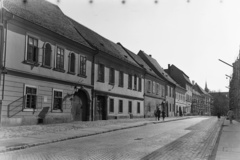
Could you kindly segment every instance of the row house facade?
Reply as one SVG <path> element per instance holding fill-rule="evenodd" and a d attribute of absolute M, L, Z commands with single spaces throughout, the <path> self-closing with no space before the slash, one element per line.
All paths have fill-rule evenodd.
<path fill-rule="evenodd" d="M 239 55 L 238 57 L 232 64 L 233 68 L 231 78 L 229 82 L 229 109 L 230 107 L 233 111 L 235 115 L 236 119 L 240 119 L 240 102 L 239 98 L 240 94 L 240 80 L 239 82 L 240 76 L 240 62 Z"/>
<path fill-rule="evenodd" d="M 176 90 L 175 103 L 176 108 L 175 113 L 176 116 L 183 116 L 183 111 L 186 106 L 186 100 L 185 96 L 187 91 L 186 89 L 177 84 L 176 86 Z"/>
<path fill-rule="evenodd" d="M 4 0 L 1 4 L 1 13 L 3 18 L 2 23 L 2 31 L 3 43 L 1 46 L 1 84 L 0 88 L 1 100 L 0 120 L 2 125 L 11 125 L 32 124 L 41 123 L 44 118 L 45 123 L 62 122 L 68 122 L 74 120 L 89 120 L 93 119 L 92 114 L 92 94 L 93 84 L 91 83 L 92 75 L 92 58 L 95 53 L 94 49 L 80 36 L 70 22 L 58 7 L 46 1 L 31 0 L 26 2 L 19 0 Z M 81 102 L 81 108 L 73 105 L 78 102 Z M 39 9 L 39 7 L 44 8 L 44 10 Z"/>
<path fill-rule="evenodd" d="M 101 36 L 93 31 L 71 19 L 70 19 L 76 28 L 79 33 L 91 46 L 97 50 L 97 53 L 94 57 L 93 80 L 94 88 L 93 93 L 95 117 L 94 120 L 102 120 L 122 118 L 128 118 L 131 114 L 131 117 L 144 117 L 144 99 L 143 95 L 144 91 L 143 85 L 144 83 L 143 70 L 128 54 L 122 47 Z"/>
<path fill-rule="evenodd" d="M 142 58 L 134 53 L 127 49 L 119 43 L 118 43 L 129 55 L 130 56 L 135 60 L 138 65 L 143 67 L 144 69 L 144 117 L 154 117 L 154 112 L 157 108 L 157 107 L 162 110 L 163 104 L 165 103 L 166 99 L 165 92 L 166 92 L 165 88 L 166 84 L 166 81 L 155 74 L 155 73 L 145 62 Z"/>
<path fill-rule="evenodd" d="M 1 98 L 0 111 L 0 123 L 3 125 L 15 125 L 49 123 L 58 123 L 74 121 L 88 121 L 103 120 L 134 117 L 137 118 L 150 117 L 154 116 L 154 110 L 158 107 L 166 112 L 166 116 L 175 116 L 190 112 L 189 105 L 191 106 L 192 93 L 191 84 L 188 83 L 188 76 L 181 72 L 185 81 L 178 84 L 173 75 L 175 72 L 165 71 L 154 58 L 140 50 L 138 54 L 135 54 L 119 43 L 115 43 L 107 39 L 86 27 L 80 24 L 64 14 L 56 5 L 44 0 L 30 0 L 26 1 L 18 0 L 2 0 L 0 11 L 0 31 L 1 37 L 0 58 L 1 62 L 0 93 Z"/>
<path fill-rule="evenodd" d="M 200 98 L 200 105 L 198 109 L 198 114 L 201 115 L 209 115 L 207 116 L 211 115 L 212 96 L 203 89 L 196 83 L 193 85 L 193 89 L 199 93 L 200 93 L 201 97 Z"/>
<path fill-rule="evenodd" d="M 193 91 L 192 102 L 192 107 L 191 111 L 192 109 L 192 114 L 195 115 L 203 115 L 204 111 L 204 106 L 203 108 L 204 104 L 204 96 L 200 93 L 193 87 Z"/>
<path fill-rule="evenodd" d="M 165 70 L 172 78 L 177 83 L 182 87 L 185 89 L 186 89 L 185 97 L 186 101 L 186 105 L 183 109 L 183 114 L 186 115 L 191 114 L 192 97 L 192 83 L 190 81 L 189 77 L 181 70 L 174 65 L 168 65 L 168 69 Z"/>
<path fill-rule="evenodd" d="M 153 59 L 151 55 L 148 55 L 142 51 L 139 51 L 138 56 L 140 56 L 158 76 L 165 80 L 165 93 L 166 99 L 163 103 L 161 110 L 164 110 L 166 114 L 167 117 L 172 116 L 176 115 L 175 114 L 176 109 L 175 108 L 175 93 L 176 83 L 164 70 L 154 58 Z"/>

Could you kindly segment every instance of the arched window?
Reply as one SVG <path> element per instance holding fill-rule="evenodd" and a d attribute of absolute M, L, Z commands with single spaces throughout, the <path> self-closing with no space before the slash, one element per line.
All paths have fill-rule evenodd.
<path fill-rule="evenodd" d="M 69 58 L 69 72 L 74 73 L 75 73 L 75 54 L 74 53 L 70 53 Z"/>
<path fill-rule="evenodd" d="M 43 65 L 46 66 L 51 67 L 51 58 L 52 52 L 51 45 L 48 43 L 46 43 L 44 48 L 43 61 Z"/>

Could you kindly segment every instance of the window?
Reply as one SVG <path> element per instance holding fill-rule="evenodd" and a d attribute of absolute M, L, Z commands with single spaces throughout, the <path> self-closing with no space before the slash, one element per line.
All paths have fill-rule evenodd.
<path fill-rule="evenodd" d="M 124 75 L 122 71 L 119 71 L 119 87 L 123 87 L 124 81 Z"/>
<path fill-rule="evenodd" d="M 133 85 L 134 88 L 132 89 L 137 90 L 137 75 L 134 75 L 134 87 Z"/>
<path fill-rule="evenodd" d="M 43 59 L 43 66 L 51 67 L 51 60 L 52 52 L 51 45 L 48 43 L 46 43 L 44 48 Z"/>
<path fill-rule="evenodd" d="M 64 49 L 59 47 L 57 47 L 56 60 L 56 69 L 59 70 L 64 70 Z"/>
<path fill-rule="evenodd" d="M 62 91 L 60 91 L 54 90 L 54 99 L 53 106 L 53 110 L 61 110 L 62 112 Z"/>
<path fill-rule="evenodd" d="M 140 113 L 140 102 L 137 102 L 137 113 Z"/>
<path fill-rule="evenodd" d="M 151 90 L 151 81 L 148 81 L 147 89 L 147 93 L 148 91 L 150 94 Z"/>
<path fill-rule="evenodd" d="M 156 89 L 155 91 L 156 87 L 156 83 L 153 81 L 152 89 L 152 93 L 156 93 Z"/>
<path fill-rule="evenodd" d="M 139 91 L 141 92 L 142 90 L 142 79 L 139 77 L 138 90 Z"/>
<path fill-rule="evenodd" d="M 26 97 L 25 102 L 25 108 L 28 109 L 35 109 L 37 104 L 37 89 L 33 87 L 26 86 L 25 91 L 25 99 Z"/>
<path fill-rule="evenodd" d="M 114 99 L 110 99 L 110 103 L 109 112 L 112 112 L 113 114 L 114 110 Z"/>
<path fill-rule="evenodd" d="M 159 92 L 159 84 L 157 82 L 156 87 L 156 93 L 158 96 Z"/>
<path fill-rule="evenodd" d="M 87 57 L 80 55 L 80 59 L 79 66 L 80 64 L 79 68 L 80 66 L 79 71 L 79 75 L 84 76 L 86 76 L 86 58 Z"/>
<path fill-rule="evenodd" d="M 128 112 L 131 113 L 132 113 L 132 101 L 129 101 L 128 106 Z"/>
<path fill-rule="evenodd" d="M 75 73 L 75 54 L 74 53 L 70 53 L 69 58 L 69 72 L 71 73 Z"/>
<path fill-rule="evenodd" d="M 28 36 L 27 52 L 27 61 L 33 63 L 37 63 L 38 61 L 38 39 Z"/>
<path fill-rule="evenodd" d="M 122 113 L 123 111 L 123 100 L 119 100 L 119 113 Z"/>
<path fill-rule="evenodd" d="M 166 96 L 168 96 L 169 92 L 169 86 L 167 86 L 166 89 Z"/>
<path fill-rule="evenodd" d="M 170 113 L 172 109 L 171 108 L 171 103 L 170 106 Z"/>
<path fill-rule="evenodd" d="M 132 89 L 132 76 L 133 75 L 129 74 L 128 79 L 128 89 Z"/>
<path fill-rule="evenodd" d="M 115 72 L 114 68 L 110 68 L 109 71 L 109 82 L 110 84 L 114 84 L 115 82 Z"/>
<path fill-rule="evenodd" d="M 99 64 L 98 69 L 98 81 L 103 82 L 104 82 L 104 65 L 103 64 Z"/>
<path fill-rule="evenodd" d="M 162 86 L 162 97 L 166 96 L 165 95 L 165 86 Z"/>

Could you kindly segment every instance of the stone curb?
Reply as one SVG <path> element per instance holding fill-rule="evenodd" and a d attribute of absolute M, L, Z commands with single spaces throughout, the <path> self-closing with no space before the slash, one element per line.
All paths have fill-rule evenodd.
<path fill-rule="evenodd" d="M 120 130 L 128 129 L 142 126 L 150 124 L 154 124 L 168 122 L 181 120 L 185 119 L 194 118 L 192 117 L 183 117 L 183 118 L 167 120 L 168 121 L 150 122 L 144 122 L 146 123 L 131 126 L 116 128 L 118 129 L 110 129 L 105 131 L 101 131 L 93 133 L 76 136 L 73 136 L 69 137 L 56 139 L 48 141 L 35 143 L 22 145 L 11 147 L 4 147 L 0 148 L 0 153 L 12 151 L 17 150 L 24 149 L 37 146 L 44 145 L 52 143 L 54 143 L 68 140 L 75 139 L 85 137 L 101 134 L 105 133 L 112 132 Z"/>
<path fill-rule="evenodd" d="M 214 138 L 211 144 L 210 145 L 210 149 L 209 153 L 206 157 L 208 158 L 206 159 L 210 159 L 213 155 L 213 152 L 218 139 L 221 134 L 220 135 L 225 119 L 225 117 L 220 123 L 220 124 L 214 136 Z"/>

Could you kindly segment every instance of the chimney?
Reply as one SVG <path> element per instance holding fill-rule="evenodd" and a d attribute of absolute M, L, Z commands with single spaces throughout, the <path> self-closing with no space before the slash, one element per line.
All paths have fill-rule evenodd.
<path fill-rule="evenodd" d="M 192 84 L 193 85 L 195 85 L 195 81 L 193 79 Z"/>

